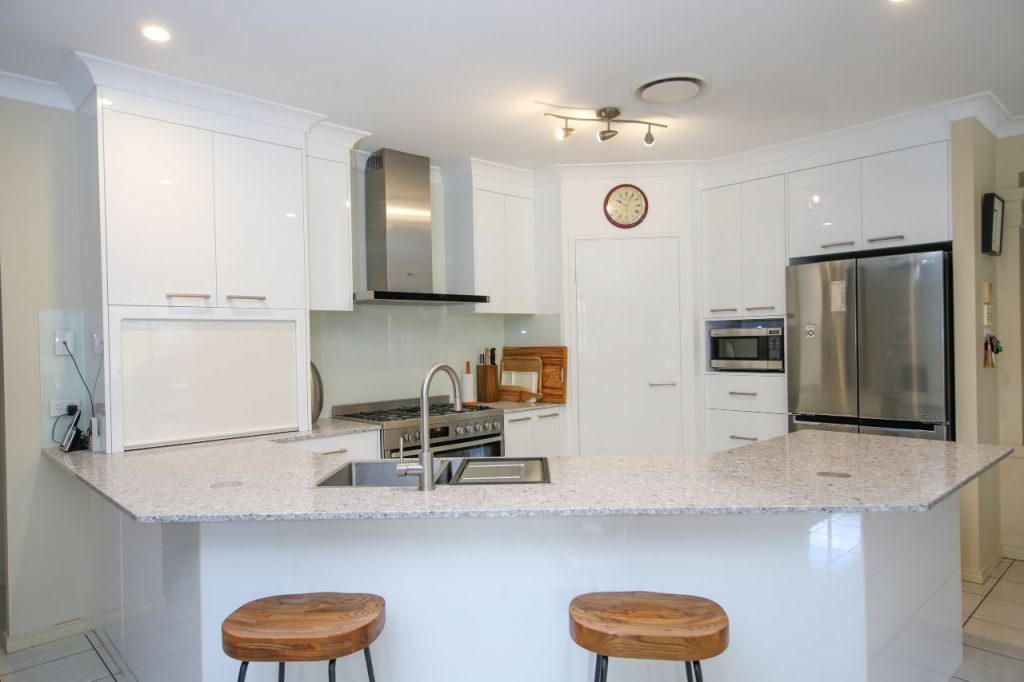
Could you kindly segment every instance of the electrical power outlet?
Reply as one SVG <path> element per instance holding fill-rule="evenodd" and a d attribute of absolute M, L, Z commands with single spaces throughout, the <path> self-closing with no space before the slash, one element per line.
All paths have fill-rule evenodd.
<path fill-rule="evenodd" d="M 102 333 L 97 332 L 92 335 L 93 354 L 98 355 L 103 355 L 103 340 Z"/>
<path fill-rule="evenodd" d="M 67 414 L 67 408 L 72 405 L 79 409 L 80 409 L 80 400 L 50 400 L 50 417 L 58 417 Z"/>
<path fill-rule="evenodd" d="M 75 343 L 75 335 L 73 331 L 65 330 L 54 330 L 54 351 L 56 356 L 69 356 L 68 348 L 73 352 L 76 348 Z M 63 345 L 67 343 L 67 348 Z"/>

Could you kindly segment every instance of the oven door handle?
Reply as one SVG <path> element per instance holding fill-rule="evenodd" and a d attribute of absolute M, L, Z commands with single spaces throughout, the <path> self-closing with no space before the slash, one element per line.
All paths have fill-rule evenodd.
<path fill-rule="evenodd" d="M 501 434 L 481 439 L 475 439 L 471 441 L 463 441 L 458 443 L 446 444 L 431 447 L 431 451 L 436 455 L 440 453 L 499 442 L 502 440 Z M 409 448 L 404 450 L 405 457 L 418 457 L 421 450 L 418 446 L 417 448 Z"/>

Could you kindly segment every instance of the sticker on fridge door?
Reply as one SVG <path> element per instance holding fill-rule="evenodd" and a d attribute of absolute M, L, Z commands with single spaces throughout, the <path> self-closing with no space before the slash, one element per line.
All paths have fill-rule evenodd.
<path fill-rule="evenodd" d="M 846 312 L 847 308 L 847 288 L 845 279 L 838 281 L 832 281 L 830 284 L 830 306 L 831 312 Z"/>

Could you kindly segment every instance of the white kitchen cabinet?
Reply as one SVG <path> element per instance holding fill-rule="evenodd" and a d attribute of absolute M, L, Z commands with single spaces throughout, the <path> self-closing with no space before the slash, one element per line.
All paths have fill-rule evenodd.
<path fill-rule="evenodd" d="M 741 199 L 742 229 L 740 242 L 742 258 L 740 268 L 742 284 L 742 315 L 758 316 L 781 315 L 785 313 L 786 298 L 785 283 L 786 251 L 786 204 L 785 177 L 780 175 L 741 184 Z"/>
<path fill-rule="evenodd" d="M 476 305 L 477 312 L 505 313 L 507 305 L 507 295 L 505 237 L 505 196 L 497 193 L 480 190 L 473 190 L 473 219 L 472 234 L 474 253 L 473 269 L 475 276 L 473 293 L 489 296 L 490 302 Z"/>
<path fill-rule="evenodd" d="M 723 451 L 786 434 L 788 430 L 788 414 L 759 413 L 713 409 L 705 409 L 706 452 L 714 453 Z"/>
<path fill-rule="evenodd" d="M 863 226 L 863 249 L 869 249 L 947 241 L 950 239 L 949 206 L 948 149 L 946 141 L 867 157 L 862 160 Z"/>
<path fill-rule="evenodd" d="M 307 208 L 309 252 L 309 306 L 311 310 L 353 311 L 353 280 L 352 239 L 350 209 L 350 164 L 319 158 L 307 157 Z"/>
<path fill-rule="evenodd" d="M 720 372 L 705 375 L 705 408 L 753 412 L 786 413 L 788 409 L 787 392 L 787 380 L 784 374 L 741 374 Z"/>
<path fill-rule="evenodd" d="M 519 411 L 504 414 L 504 455 L 510 457 L 549 456 L 562 455 L 562 431 L 563 409 L 558 407 Z"/>
<path fill-rule="evenodd" d="M 504 196 L 504 219 L 506 298 L 505 313 L 526 314 L 535 312 L 536 308 L 535 287 L 536 273 L 534 247 L 535 243 L 533 205 L 533 200 L 517 196 L 508 195 Z"/>
<path fill-rule="evenodd" d="M 212 306 L 216 304 L 216 282 L 213 163 L 213 134 L 209 131 L 108 110 L 103 115 L 103 172 L 106 226 L 107 291 L 110 304 L 173 306 Z"/>
<path fill-rule="evenodd" d="M 858 250 L 862 244 L 861 160 L 848 161 L 795 172 L 788 175 L 789 243 L 789 257 L 819 256 Z"/>
<path fill-rule="evenodd" d="M 702 197 L 704 312 L 706 318 L 762 317 L 783 314 L 785 310 L 785 180 L 782 175 L 704 191 Z"/>
<path fill-rule="evenodd" d="M 381 447 L 381 437 L 379 429 L 370 431 L 329 436 L 305 440 L 284 442 L 284 445 L 298 450 L 320 454 L 343 454 L 360 459 L 378 459 L 382 458 Z"/>
<path fill-rule="evenodd" d="M 299 149 L 223 134 L 215 134 L 213 143 L 218 306 L 241 308 L 299 309 L 306 307 L 305 240 L 302 153 Z"/>
<path fill-rule="evenodd" d="M 735 317 L 741 314 L 742 300 L 742 254 L 741 249 L 742 227 L 742 194 L 740 185 L 732 185 L 703 191 L 702 197 L 703 283 L 704 310 L 706 317 Z"/>

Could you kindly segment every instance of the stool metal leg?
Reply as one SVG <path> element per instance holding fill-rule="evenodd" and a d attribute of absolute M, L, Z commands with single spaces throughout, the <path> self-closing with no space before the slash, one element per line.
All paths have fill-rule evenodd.
<path fill-rule="evenodd" d="M 692 664 L 689 660 L 685 662 L 686 678 L 687 682 L 694 682 L 693 677 L 693 673 Z"/>
<path fill-rule="evenodd" d="M 375 678 L 372 660 L 369 645 L 364 650 L 364 655 L 367 671 L 369 682 L 375 682 Z"/>
<path fill-rule="evenodd" d="M 238 677 L 238 682 L 245 682 L 248 664 L 248 661 L 243 661 L 241 664 Z"/>
<path fill-rule="evenodd" d="M 607 682 L 608 661 L 608 657 L 603 655 L 598 655 L 595 664 L 595 676 L 594 678 L 595 682 Z"/>
<path fill-rule="evenodd" d="M 336 659 L 330 659 L 328 669 L 329 678 L 329 682 L 336 682 L 336 674 L 335 669 L 336 663 Z"/>
<path fill-rule="evenodd" d="M 285 662 L 279 662 L 278 682 L 285 682 Z"/>
<path fill-rule="evenodd" d="M 693 665 L 695 672 L 696 682 L 703 682 L 702 670 L 700 661 L 694 661 Z"/>

